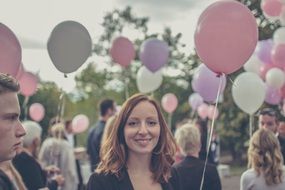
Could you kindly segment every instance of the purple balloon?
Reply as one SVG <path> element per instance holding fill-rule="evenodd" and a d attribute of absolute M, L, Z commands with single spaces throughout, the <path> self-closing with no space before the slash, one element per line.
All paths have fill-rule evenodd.
<path fill-rule="evenodd" d="M 201 96 L 206 102 L 215 102 L 217 96 L 219 85 L 220 80 L 222 80 L 221 93 L 224 91 L 226 84 L 226 79 L 225 75 L 218 77 L 217 74 L 212 71 L 203 64 L 199 66 L 194 75 L 192 83 L 192 86 L 195 86 L 196 92 L 198 92 Z"/>
<path fill-rule="evenodd" d="M 203 99 L 198 93 L 194 93 L 189 96 L 189 101 L 188 99 L 189 104 L 195 112 L 196 109 L 197 110 L 198 107 L 203 104 Z"/>
<path fill-rule="evenodd" d="M 273 47 L 274 43 L 273 43 L 272 39 L 267 39 L 269 40 L 263 40 L 258 42 L 257 46 L 255 51 L 258 57 L 263 63 L 268 64 L 272 63 L 271 55 L 271 51 Z"/>
<path fill-rule="evenodd" d="M 169 49 L 167 44 L 163 41 L 157 39 L 151 38 L 152 39 L 148 39 L 142 44 L 139 57 L 140 57 L 141 62 L 153 73 L 157 71 L 164 65 L 167 63 L 169 55 Z"/>
<path fill-rule="evenodd" d="M 266 93 L 265 102 L 272 105 L 276 105 L 280 103 L 281 99 L 281 96 L 280 89 L 277 89 L 270 86 L 267 86 L 266 89 Z"/>

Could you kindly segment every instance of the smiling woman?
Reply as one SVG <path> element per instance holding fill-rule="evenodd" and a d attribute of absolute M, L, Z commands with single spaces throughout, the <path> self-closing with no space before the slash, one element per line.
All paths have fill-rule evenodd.
<path fill-rule="evenodd" d="M 101 161 L 95 173 L 90 177 L 87 189 L 114 190 L 133 189 L 140 190 L 144 189 L 157 190 L 166 190 L 179 189 L 176 182 L 177 178 L 176 172 L 171 170 L 171 166 L 174 162 L 173 157 L 177 147 L 173 137 L 164 119 L 158 104 L 152 99 L 145 95 L 137 94 L 128 99 L 123 105 L 111 129 L 109 134 L 105 134 L 106 140 L 102 146 L 100 154 Z"/>

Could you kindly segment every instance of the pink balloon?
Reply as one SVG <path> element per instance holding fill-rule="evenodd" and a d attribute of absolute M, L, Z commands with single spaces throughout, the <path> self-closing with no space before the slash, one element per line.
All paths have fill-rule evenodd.
<path fill-rule="evenodd" d="M 37 76 L 30 72 L 24 72 L 19 80 L 20 88 L 20 93 L 25 96 L 29 96 L 33 95 L 36 91 L 37 90 L 38 78 Z"/>
<path fill-rule="evenodd" d="M 72 128 L 74 133 L 77 134 L 85 131 L 89 126 L 89 121 L 88 117 L 82 114 L 78 114 L 80 115 L 77 115 L 73 118 L 72 123 Z"/>
<path fill-rule="evenodd" d="M 196 49 L 199 56 L 204 63 L 214 72 L 219 73 L 229 74 L 239 69 L 250 57 L 254 51 L 258 40 L 258 32 L 256 20 L 249 9 L 244 5 L 235 1 L 217 1 L 211 5 L 200 15 L 194 36 Z M 242 31 L 247 31 L 246 33 Z"/>
<path fill-rule="evenodd" d="M 217 108 L 216 112 L 214 112 L 215 110 L 215 106 L 211 105 L 208 107 L 208 118 L 212 120 L 217 118 L 219 116 L 219 112 Z"/>
<path fill-rule="evenodd" d="M 264 13 L 269 16 L 274 17 L 276 17 L 280 15 L 282 10 L 282 2 L 279 0 L 265 0 L 263 1 L 262 2 L 261 7 Z"/>
<path fill-rule="evenodd" d="M 285 66 L 285 44 L 283 43 L 279 44 L 277 44 L 273 49 L 271 53 L 272 57 L 272 59 L 274 62 L 276 64 Z"/>
<path fill-rule="evenodd" d="M 135 50 L 134 46 L 131 41 L 127 38 L 123 37 L 119 37 L 114 40 L 111 48 L 110 51 L 111 56 L 114 61 L 115 62 L 120 64 L 120 65 L 125 67 L 128 66 L 135 57 Z"/>
<path fill-rule="evenodd" d="M 4 24 L 0 23 L 0 72 L 2 73 L 6 73 L 11 75 L 14 77 L 16 77 L 18 69 L 20 65 L 21 61 L 21 47 L 19 42 L 17 38 L 13 32 L 6 26 Z"/>
<path fill-rule="evenodd" d="M 172 93 L 169 93 L 165 94 L 162 98 L 162 106 L 165 111 L 169 113 L 172 113 L 176 108 L 178 104 L 178 102 L 177 97 L 173 94 Z"/>
<path fill-rule="evenodd" d="M 276 89 L 272 87 L 268 86 L 266 88 L 266 93 L 265 102 L 269 103 L 267 104 L 275 105 L 279 104 L 281 101 L 281 94 L 280 89 Z"/>
<path fill-rule="evenodd" d="M 208 105 L 204 103 L 199 106 L 197 111 L 199 116 L 203 119 L 206 119 L 208 116 Z"/>
<path fill-rule="evenodd" d="M 169 48 L 166 42 L 157 39 L 151 38 L 149 39 L 148 39 L 142 44 L 140 52 L 140 59 L 145 66 L 152 72 L 156 72 L 157 71 L 167 63 L 169 55 Z"/>
<path fill-rule="evenodd" d="M 40 121 L 44 118 L 45 112 L 45 110 L 42 104 L 38 103 L 34 103 L 30 106 L 29 110 L 29 114 L 31 118 L 35 121 L 39 122 Z"/>

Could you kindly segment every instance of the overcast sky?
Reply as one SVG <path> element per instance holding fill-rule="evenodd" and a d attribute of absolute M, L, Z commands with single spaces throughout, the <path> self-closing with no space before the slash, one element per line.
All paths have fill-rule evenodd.
<path fill-rule="evenodd" d="M 22 60 L 25 68 L 29 71 L 38 73 L 43 80 L 51 80 L 55 82 L 66 91 L 71 91 L 75 85 L 73 78 L 77 72 L 70 74 L 68 78 L 64 78 L 62 73 L 57 70 L 51 62 L 46 49 L 47 40 L 53 28 L 59 23 L 66 20 L 73 20 L 81 23 L 87 28 L 92 38 L 95 39 L 100 36 L 102 29 L 100 25 L 106 12 L 110 12 L 116 8 L 122 9 L 129 5 L 133 8 L 133 12 L 138 16 L 146 16 L 150 18 L 149 29 L 152 32 L 161 32 L 165 26 L 170 26 L 175 33 L 181 32 L 183 35 L 183 43 L 187 44 L 187 50 L 192 51 L 193 47 L 193 36 L 196 23 L 199 16 L 204 9 L 211 3 L 215 2 L 215 0 L 124 0 L 106 0 L 102 1 L 96 0 L 22 0 L 0 0 L 0 22 L 8 26 L 18 37 L 22 46 Z M 78 72 L 83 69 L 84 65 L 77 71 Z"/>

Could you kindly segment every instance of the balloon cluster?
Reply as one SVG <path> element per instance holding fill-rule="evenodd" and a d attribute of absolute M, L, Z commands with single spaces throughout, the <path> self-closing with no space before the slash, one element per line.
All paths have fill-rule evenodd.
<path fill-rule="evenodd" d="M 284 71 L 285 67 L 285 28 L 281 27 L 274 32 L 273 36 L 273 40 L 271 39 L 263 40 L 258 42 L 255 52 L 252 56 L 244 66 L 244 68 L 247 72 L 251 72 L 256 74 L 263 79 L 265 88 L 265 99 L 264 99 L 266 103 L 274 105 L 278 105 L 285 97 L 285 91 L 283 90 L 285 87 L 285 75 Z"/>

